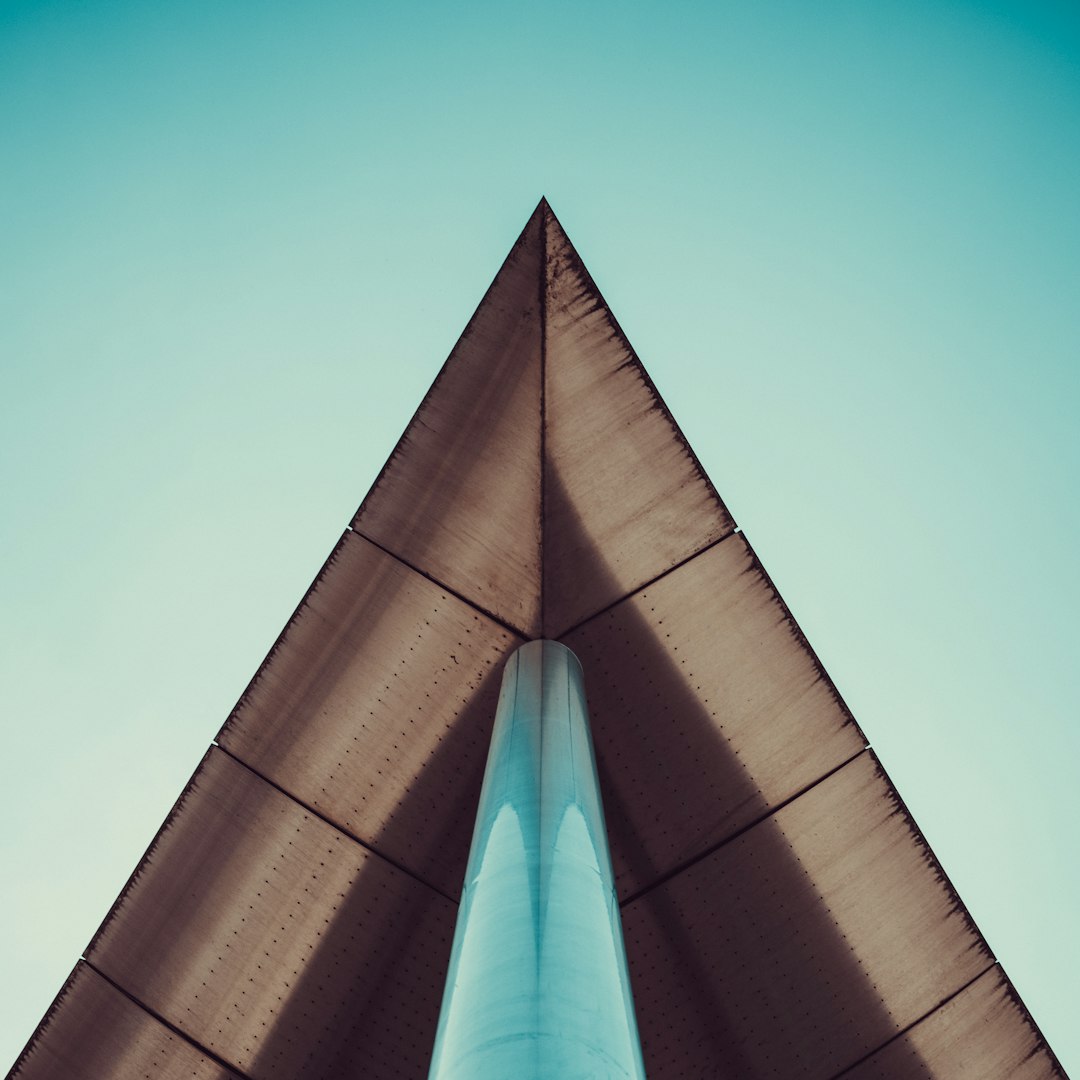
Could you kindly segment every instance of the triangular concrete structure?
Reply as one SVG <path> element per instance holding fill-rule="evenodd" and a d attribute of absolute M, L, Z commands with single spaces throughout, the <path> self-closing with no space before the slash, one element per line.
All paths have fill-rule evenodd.
<path fill-rule="evenodd" d="M 691 451 L 547 204 L 541 202 L 370 493 L 267 658 L 13 1072 L 21 1080 L 420 1078 L 426 1075 L 502 660 L 525 639 L 561 639 L 582 659 L 646 1066 L 650 1077 L 1033 1080 L 1064 1075 L 919 833 L 835 689 Z"/>

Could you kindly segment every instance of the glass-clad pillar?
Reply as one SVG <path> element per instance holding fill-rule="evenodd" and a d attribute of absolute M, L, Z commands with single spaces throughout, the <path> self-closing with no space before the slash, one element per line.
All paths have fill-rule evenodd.
<path fill-rule="evenodd" d="M 590 1080 L 644 1076 L 585 701 L 581 667 L 572 652 L 554 641 L 533 641 L 519 648 L 508 661 L 504 674 L 458 918 L 429 1080 Z"/>

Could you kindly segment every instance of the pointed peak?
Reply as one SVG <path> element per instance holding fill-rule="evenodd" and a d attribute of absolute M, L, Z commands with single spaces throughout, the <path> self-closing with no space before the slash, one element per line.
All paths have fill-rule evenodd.
<path fill-rule="evenodd" d="M 526 230 L 530 226 L 538 223 L 542 224 L 552 217 L 552 213 L 550 205 L 545 196 L 541 196 L 539 201 L 530 216 L 526 225 Z"/>
<path fill-rule="evenodd" d="M 526 230 L 535 223 L 539 225 L 545 234 L 549 226 L 553 225 L 557 241 L 563 245 L 572 247 L 566 237 L 565 233 L 546 196 L 542 196 L 531 215 L 526 226 Z"/>

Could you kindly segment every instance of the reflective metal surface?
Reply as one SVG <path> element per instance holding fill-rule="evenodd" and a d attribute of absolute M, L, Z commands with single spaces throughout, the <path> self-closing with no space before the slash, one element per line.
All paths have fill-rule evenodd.
<path fill-rule="evenodd" d="M 581 668 L 573 654 L 559 643 L 535 640 L 517 649 L 506 666 L 469 861 L 430 1074 L 431 1080 L 558 1080 L 644 1077 L 585 702 Z"/>

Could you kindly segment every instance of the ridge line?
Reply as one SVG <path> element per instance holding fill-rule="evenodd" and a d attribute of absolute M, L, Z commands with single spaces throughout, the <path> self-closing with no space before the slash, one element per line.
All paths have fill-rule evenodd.
<path fill-rule="evenodd" d="M 547 464 L 546 437 L 547 302 L 548 258 L 548 216 L 550 212 L 546 199 L 542 196 L 540 206 L 540 259 L 538 277 L 540 323 L 540 397 L 539 468 L 539 625 L 541 637 L 547 637 L 546 614 L 546 581 L 545 542 L 547 529 L 546 516 L 546 486 Z"/>
<path fill-rule="evenodd" d="M 619 902 L 620 909 L 625 908 L 710 856 L 723 847 L 739 838 L 803 796 L 868 752 L 870 748 L 864 745 L 861 749 L 833 767 L 823 774 L 737 830 L 663 873 L 650 883 L 642 887 Z"/>
<path fill-rule="evenodd" d="M 616 335 L 621 341 L 633 363 L 637 366 L 644 384 L 666 418 L 683 449 L 692 463 L 697 475 L 722 511 L 734 525 L 734 517 L 675 418 L 637 352 L 634 348 L 577 249 L 549 204 L 548 211 L 550 217 L 556 224 L 587 287 L 599 302 Z"/>
<path fill-rule="evenodd" d="M 368 852 L 457 906 L 458 901 L 408 867 L 387 855 L 323 813 L 276 782 L 226 748 L 215 743 L 214 747 L 270 787 Z"/>

